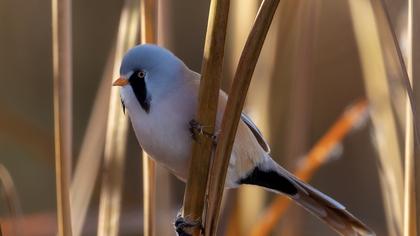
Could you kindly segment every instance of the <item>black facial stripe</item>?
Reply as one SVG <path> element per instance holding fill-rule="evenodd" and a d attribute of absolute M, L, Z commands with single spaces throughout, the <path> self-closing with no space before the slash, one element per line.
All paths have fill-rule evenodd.
<path fill-rule="evenodd" d="M 124 115 L 125 113 L 125 107 L 126 109 L 124 102 L 122 98 L 121 97 L 121 102 L 123 110 Z"/>
<path fill-rule="evenodd" d="M 257 166 L 248 176 L 238 181 L 239 184 L 245 184 L 256 185 L 264 187 L 278 191 L 291 196 L 295 195 L 298 191 L 294 185 L 288 179 L 274 171 L 270 170 L 262 170 Z"/>
<path fill-rule="evenodd" d="M 143 110 L 147 113 L 150 111 L 150 98 L 148 95 L 146 86 L 144 78 L 140 78 L 137 76 L 139 72 L 135 72 L 130 76 L 129 81 L 129 82 L 138 101 Z"/>

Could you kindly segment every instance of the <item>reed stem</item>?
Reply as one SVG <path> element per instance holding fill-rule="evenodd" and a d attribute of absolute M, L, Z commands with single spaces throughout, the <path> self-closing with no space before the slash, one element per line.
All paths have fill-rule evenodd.
<path fill-rule="evenodd" d="M 275 12 L 280 0 L 264 0 L 262 3 L 253 26 L 243 49 L 229 97 L 223 118 L 221 127 L 221 131 L 215 153 L 214 161 L 210 173 L 208 196 L 208 208 L 206 212 L 205 235 L 216 235 L 221 201 L 223 193 L 227 169 L 230 158 L 231 152 L 239 121 L 251 79 L 266 36 Z"/>
<path fill-rule="evenodd" d="M 55 151 L 56 186 L 58 235 L 63 236 L 72 236 L 69 188 L 69 184 L 71 173 L 72 147 L 72 59 L 71 0 L 52 0 L 52 33 L 53 55 L 53 72 L 54 114 Z"/>
<path fill-rule="evenodd" d="M 143 151 L 142 157 L 143 169 L 143 228 L 143 235 L 148 236 L 155 236 L 155 229 L 156 207 L 155 203 L 156 195 L 156 171 L 155 162 Z M 158 4 L 157 0 L 140 0 L 140 20 L 141 24 L 140 41 L 142 44 L 146 43 L 157 44 L 157 4 Z"/>
<path fill-rule="evenodd" d="M 202 126 L 205 133 L 214 133 L 214 127 L 217 111 L 218 100 L 222 70 L 226 32 L 229 9 L 230 0 L 211 0 L 210 9 L 202 64 L 198 112 L 196 119 Z M 192 152 L 192 158 L 189 171 L 189 175 L 184 197 L 183 216 L 188 221 L 196 221 L 201 222 L 204 206 L 204 201 L 206 190 L 208 174 L 210 166 L 210 158 L 213 146 L 213 139 L 206 135 L 197 135 L 197 141 L 193 143 Z M 200 227 L 191 228 L 191 234 L 195 236 L 200 235 Z"/>
<path fill-rule="evenodd" d="M 411 62 L 409 67 L 411 71 L 411 77 L 413 84 L 416 105 L 416 109 L 420 111 L 420 42 L 420 1 L 408 0 L 412 7 L 409 9 L 411 16 L 411 40 L 411 51 L 408 52 L 411 58 Z M 419 147 L 414 147 L 414 159 L 413 163 L 414 167 L 414 172 L 415 200 L 416 218 L 414 221 L 417 225 L 417 234 L 420 233 L 420 224 L 418 220 L 420 216 L 420 152 Z M 414 121 L 418 128 L 420 124 L 420 116 L 414 116 Z M 416 136 L 413 137 L 416 138 Z M 416 143 L 416 141 L 413 142 Z"/>
<path fill-rule="evenodd" d="M 404 178 L 404 214 L 403 216 L 404 236 L 416 235 L 416 205 L 415 198 L 416 200 L 415 184 L 414 163 L 415 165 L 414 146 L 413 114 L 411 110 L 409 97 L 407 95 L 406 98 L 405 143 L 405 152 L 404 163 L 405 167 Z M 407 68 L 407 72 L 409 79 L 410 85 L 413 86 L 413 75 L 412 66 L 413 62 L 412 53 L 412 44 L 413 24 L 412 20 L 413 14 L 413 0 L 408 0 L 408 6 L 407 13 L 408 11 L 407 42 L 407 56 L 406 60 Z"/>

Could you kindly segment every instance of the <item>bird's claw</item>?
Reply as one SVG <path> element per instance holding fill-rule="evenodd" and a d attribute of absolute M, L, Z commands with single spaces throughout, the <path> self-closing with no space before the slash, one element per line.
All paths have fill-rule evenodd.
<path fill-rule="evenodd" d="M 186 233 L 186 229 L 191 228 L 198 227 L 202 230 L 203 228 L 200 221 L 198 220 L 191 221 L 183 217 L 179 214 L 178 214 L 176 219 L 174 223 L 175 230 L 177 234 L 177 236 L 191 236 L 191 234 L 187 232 Z"/>
<path fill-rule="evenodd" d="M 211 133 L 205 131 L 204 128 L 207 127 L 202 125 L 197 121 L 194 119 L 192 119 L 189 123 L 190 128 L 189 129 L 191 133 L 192 138 L 196 141 L 198 141 L 198 135 L 205 135 L 211 138 L 212 139 L 214 144 L 216 145 L 217 143 L 217 136 Z"/>
<path fill-rule="evenodd" d="M 198 140 L 197 136 L 201 131 L 202 133 L 202 127 L 195 119 L 191 119 L 193 120 L 190 120 L 189 124 L 189 128 L 191 135 L 192 138 L 196 141 Z"/>

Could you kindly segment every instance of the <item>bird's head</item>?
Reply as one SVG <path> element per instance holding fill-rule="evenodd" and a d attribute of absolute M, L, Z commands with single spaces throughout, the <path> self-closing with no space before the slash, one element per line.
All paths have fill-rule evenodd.
<path fill-rule="evenodd" d="M 123 103 L 127 105 L 129 110 L 129 104 L 139 105 L 144 111 L 149 112 L 151 104 L 151 101 L 157 101 L 165 96 L 169 92 L 176 88 L 176 86 L 182 83 L 183 75 L 188 69 L 182 61 L 169 51 L 156 45 L 146 44 L 142 44 L 131 49 L 125 54 L 120 67 L 120 77 L 114 81 L 113 86 L 121 86 L 121 96 Z"/>

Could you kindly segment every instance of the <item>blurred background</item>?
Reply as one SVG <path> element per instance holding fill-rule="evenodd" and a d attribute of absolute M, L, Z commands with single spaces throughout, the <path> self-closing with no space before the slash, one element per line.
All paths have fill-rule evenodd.
<path fill-rule="evenodd" d="M 355 27 L 354 16 L 349 1 L 303 1 L 283 0 L 280 4 L 263 48 L 248 95 L 245 110 L 260 128 L 272 148 L 272 156 L 288 170 L 295 171 L 305 156 L 351 104 L 367 98 L 368 88 Z M 54 134 L 51 29 L 51 1 L 35 0 L 0 0 L 0 162 L 8 171 L 14 183 L 21 205 L 23 235 L 56 235 L 55 214 L 56 210 L 54 156 Z M 320 167 L 308 182 L 339 201 L 380 235 L 396 235 L 389 232 L 381 182 L 381 166 L 376 147 L 371 119 L 365 117 L 365 121 L 352 130 L 333 150 L 332 159 Z M 116 39 L 123 1 L 73 0 L 73 129 L 73 166 L 76 163 L 105 66 Z M 158 43 L 176 53 L 192 70 L 200 71 L 209 6 L 209 1 L 189 1 L 161 0 L 159 4 L 159 20 Z M 143 225 L 141 150 L 129 125 L 119 235 L 142 235 Z M 229 226 L 235 225 L 234 235 L 246 235 L 261 217 L 264 210 L 273 199 L 273 194 L 249 186 L 227 191 L 227 203 L 220 227 L 220 235 L 229 235 Z M 240 54 L 260 3 L 255 0 L 232 0 L 226 44 L 223 89 L 228 92 Z M 182 204 L 184 184 L 158 167 L 156 235 L 173 235 L 172 222 Z M 292 205 L 279 220 L 271 235 L 337 235 L 333 231 L 298 206 Z M 82 235 L 95 235 L 97 228 L 101 175 L 100 168 Z M 405 1 L 398 0 L 386 2 L 393 25 L 401 39 L 404 35 L 405 15 Z M 398 121 L 398 109 L 404 113 L 404 97 L 399 80 L 392 77 L 392 73 L 387 73 L 388 77 L 383 79 L 393 94 L 393 117 Z M 10 216 L 5 198 L 0 199 L 0 219 L 5 236 L 10 228 Z M 398 138 L 403 137 L 402 125 L 397 125 Z M 402 142 L 389 145 L 397 145 L 402 150 Z"/>

